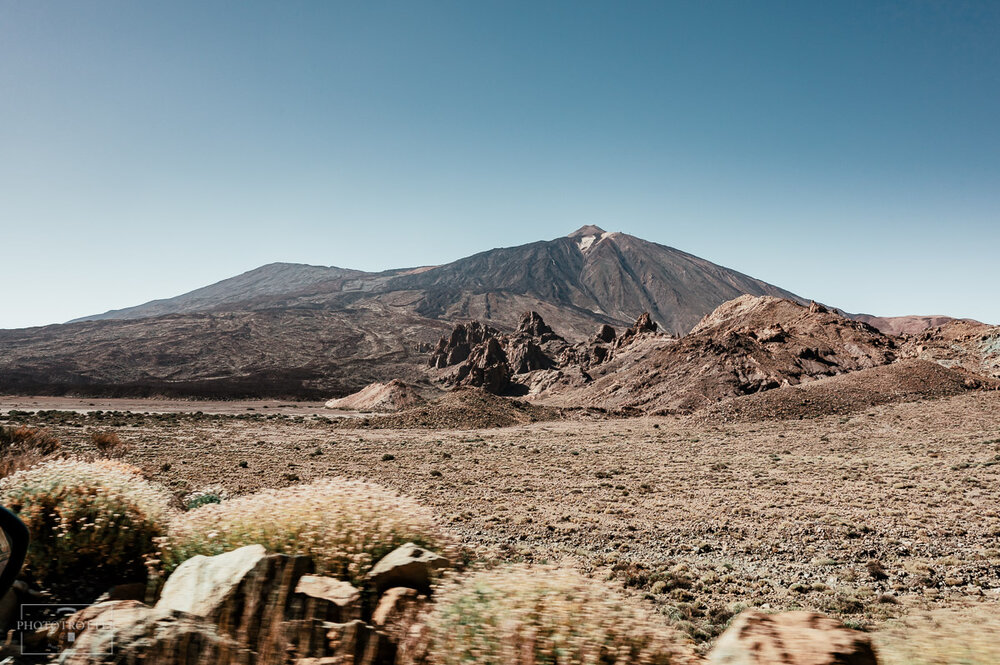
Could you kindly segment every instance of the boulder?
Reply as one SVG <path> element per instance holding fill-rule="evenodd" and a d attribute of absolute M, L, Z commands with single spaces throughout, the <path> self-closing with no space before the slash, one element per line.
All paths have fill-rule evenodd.
<path fill-rule="evenodd" d="M 361 618 L 361 592 L 349 583 L 334 578 L 311 575 L 304 575 L 299 580 L 295 588 L 296 599 L 304 603 L 303 616 L 341 623 Z"/>
<path fill-rule="evenodd" d="M 407 587 L 426 593 L 430 591 L 430 582 L 432 572 L 450 567 L 448 559 L 413 543 L 407 543 L 394 550 L 377 562 L 365 578 L 378 594 L 392 587 Z"/>
<path fill-rule="evenodd" d="M 551 368 L 554 364 L 535 341 L 528 339 L 526 340 L 516 340 L 511 343 L 507 355 L 509 365 L 513 374 L 521 374 L 533 371 Z"/>
<path fill-rule="evenodd" d="M 155 609 L 180 611 L 203 618 L 215 626 L 220 634 L 234 639 L 256 653 L 262 663 L 290 651 L 302 656 L 325 655 L 314 653 L 316 628 L 328 616 L 337 616 L 341 607 L 330 601 L 319 602 L 316 597 L 294 592 L 302 577 L 312 572 L 314 563 L 308 557 L 266 553 L 262 546 L 252 545 L 212 557 L 196 556 L 182 563 L 167 580 Z"/>
<path fill-rule="evenodd" d="M 770 615 L 750 609 L 739 615 L 719 639 L 707 658 L 710 665 L 878 665 L 869 638 L 866 634 L 846 628 L 839 622 L 827 616 L 807 611 L 797 611 Z"/>
<path fill-rule="evenodd" d="M 594 342 L 612 343 L 615 341 L 617 334 L 615 330 L 612 326 L 603 323 L 598 330 L 593 339 Z"/>
<path fill-rule="evenodd" d="M 209 622 L 182 612 L 152 608 L 135 601 L 111 601 L 92 606 L 78 612 L 66 621 L 66 625 L 83 627 L 82 632 L 73 634 L 72 646 L 62 652 L 57 661 L 61 665 L 85 665 L 142 663 L 146 665 L 230 665 L 252 662 L 250 653 L 233 639 L 220 635 Z M 69 646 L 67 635 L 61 635 L 63 646 Z"/>
<path fill-rule="evenodd" d="M 173 571 L 164 585 L 156 607 L 160 609 L 175 610 L 206 617 L 216 617 L 251 572 L 261 564 L 268 555 L 262 545 L 250 545 L 228 552 L 213 556 L 197 555 L 185 561 Z"/>

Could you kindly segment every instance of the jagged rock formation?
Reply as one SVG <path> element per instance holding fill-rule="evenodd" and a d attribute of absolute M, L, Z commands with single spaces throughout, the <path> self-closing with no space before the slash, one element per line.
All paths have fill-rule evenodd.
<path fill-rule="evenodd" d="M 650 412 L 689 412 L 723 399 L 887 364 L 895 360 L 899 352 L 894 341 L 866 324 L 853 321 L 817 305 L 810 307 L 778 298 L 744 296 L 725 303 L 703 319 L 686 338 L 674 339 L 649 333 L 624 345 L 617 341 L 614 358 L 593 371 L 594 382 L 554 397 L 551 403 L 596 406 L 615 409 L 635 408 Z"/>
<path fill-rule="evenodd" d="M 568 371 L 578 383 L 591 380 L 585 370 L 608 360 L 615 349 L 625 345 L 644 333 L 655 332 L 656 325 L 646 313 L 618 339 L 610 326 L 602 325 L 589 341 L 571 344 L 552 330 L 537 312 L 530 311 L 522 314 L 515 332 L 506 335 L 477 321 L 457 325 L 449 336 L 441 338 L 430 359 L 430 366 L 438 369 L 455 368 L 446 380 L 453 385 L 479 387 L 496 394 L 530 391 L 532 383 L 537 390 L 565 377 Z M 541 377 L 536 374 L 549 371 L 553 374 Z"/>

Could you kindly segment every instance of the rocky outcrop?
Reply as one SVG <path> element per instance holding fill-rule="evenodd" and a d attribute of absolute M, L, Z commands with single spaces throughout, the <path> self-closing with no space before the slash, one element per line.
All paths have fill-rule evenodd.
<path fill-rule="evenodd" d="M 134 600 L 105 602 L 86 608 L 58 626 L 82 626 L 79 635 L 55 631 L 45 637 L 65 650 L 59 662 L 74 665 L 149 663 L 153 665 L 262 665 L 289 663 L 392 665 L 406 649 L 414 629 L 420 629 L 418 617 L 430 591 L 432 573 L 450 565 L 446 558 L 408 542 L 384 557 L 369 571 L 365 592 L 342 580 L 312 574 L 313 562 L 309 557 L 267 553 L 262 546 L 253 545 L 215 556 L 196 556 L 181 564 L 164 584 L 160 599 L 154 608 Z"/>
<path fill-rule="evenodd" d="M 509 386 L 512 373 L 506 353 L 496 337 L 489 337 L 483 342 L 473 348 L 466 362 L 460 365 L 455 376 L 455 384 L 476 387 L 480 387 L 491 393 L 500 394 L 506 391 Z"/>
<path fill-rule="evenodd" d="M 497 394 L 533 391 L 535 387 L 555 383 L 576 383 L 588 381 L 587 368 L 603 363 L 612 356 L 616 341 L 614 328 L 603 324 L 590 340 L 572 345 L 548 326 L 536 311 L 522 314 L 517 329 L 512 333 L 502 333 L 477 321 L 458 325 L 450 335 L 441 339 L 431 356 L 429 364 L 438 369 L 454 368 L 446 380 L 455 385 L 480 387 Z M 647 314 L 629 330 L 632 336 L 656 330 L 656 326 Z M 539 372 L 548 372 L 547 377 L 530 376 Z"/>
<path fill-rule="evenodd" d="M 738 616 L 720 638 L 708 658 L 709 665 L 878 665 L 869 637 L 865 633 L 848 629 L 832 618 L 819 614 L 803 611 L 789 612 L 771 615 L 751 610 Z"/>
<path fill-rule="evenodd" d="M 176 611 L 152 608 L 137 601 L 110 601 L 89 607 L 73 615 L 66 623 L 78 627 L 87 627 L 81 633 L 73 635 L 72 648 L 63 651 L 57 661 L 61 665 L 90 665 L 142 663 L 146 665 L 221 665 L 250 662 L 248 650 L 233 639 L 220 634 L 211 623 L 192 615 Z M 60 635 L 62 647 L 70 646 L 68 635 Z"/>
<path fill-rule="evenodd" d="M 645 316 L 616 340 L 613 356 L 593 372 L 594 381 L 579 389 L 562 394 L 555 403 L 611 409 L 635 409 L 655 413 L 688 413 L 725 399 L 886 365 L 895 361 L 900 353 L 895 340 L 864 324 L 818 306 L 811 308 L 792 301 L 769 297 L 744 296 L 724 304 L 702 320 L 687 336 L 675 339 L 652 332 L 653 322 Z"/>
<path fill-rule="evenodd" d="M 472 321 L 467 323 L 461 323 L 455 326 L 450 335 L 441 338 L 431 356 L 430 366 L 440 369 L 461 364 L 470 357 L 473 348 L 484 343 L 487 339 L 499 337 L 501 333 L 495 329 L 478 321 Z"/>

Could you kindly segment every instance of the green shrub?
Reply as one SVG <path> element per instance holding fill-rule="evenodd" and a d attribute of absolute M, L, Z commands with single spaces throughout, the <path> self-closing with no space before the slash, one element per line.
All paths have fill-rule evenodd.
<path fill-rule="evenodd" d="M 228 498 L 228 493 L 222 488 L 213 486 L 198 490 L 185 496 L 180 500 L 186 510 L 190 511 L 208 504 L 217 504 Z"/>
<path fill-rule="evenodd" d="M 179 516 L 172 524 L 168 536 L 161 543 L 161 557 L 164 570 L 170 572 L 183 561 L 195 555 L 214 555 L 252 544 L 261 544 L 272 552 L 312 555 L 318 573 L 357 583 L 377 560 L 400 545 L 410 541 L 438 552 L 451 548 L 450 544 L 435 526 L 430 513 L 413 501 L 378 485 L 343 479 L 325 479 L 313 483 L 272 490 L 203 506 Z"/>
<path fill-rule="evenodd" d="M 170 494 L 144 479 L 134 467 L 108 460 L 94 462 L 60 459 L 18 472 L 0 481 L 0 502 L 17 513 L 29 529 L 31 536 L 25 571 L 28 577 L 63 601 L 87 602 L 115 584 L 146 579 L 145 558 L 156 550 L 155 539 L 163 534 L 169 514 Z"/>
<path fill-rule="evenodd" d="M 482 665 L 604 665 L 640 663 L 659 665 L 690 662 L 691 653 L 675 632 L 663 625 L 655 623 L 642 609 L 607 586 L 566 569 L 517 565 L 483 572 L 442 585 L 437 591 L 435 605 L 428 621 L 430 632 L 430 662 L 439 665 L 477 664 Z"/>
<path fill-rule="evenodd" d="M 60 443 L 48 430 L 23 426 L 19 427 L 3 426 L 0 429 L 0 478 L 8 476 L 20 470 L 29 468 L 54 455 L 60 449 Z"/>

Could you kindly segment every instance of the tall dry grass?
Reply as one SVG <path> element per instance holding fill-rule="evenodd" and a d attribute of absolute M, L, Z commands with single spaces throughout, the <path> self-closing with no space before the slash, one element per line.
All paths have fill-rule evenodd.
<path fill-rule="evenodd" d="M 694 662 L 689 648 L 680 636 L 612 588 L 567 569 L 516 565 L 482 572 L 444 584 L 436 593 L 436 602 L 428 620 L 430 635 L 429 657 L 437 665 L 618 665 L 633 664 L 664 665 Z"/>
<path fill-rule="evenodd" d="M 48 430 L 24 426 L 16 427 L 3 425 L 0 429 L 0 478 L 6 477 L 21 470 L 29 468 L 57 454 L 61 446 L 59 441 Z"/>
<path fill-rule="evenodd" d="M 452 544 L 435 525 L 430 512 L 411 499 L 375 484 L 345 479 L 325 479 L 313 483 L 260 492 L 253 495 L 203 505 L 178 516 L 161 544 L 162 566 L 167 573 L 193 555 L 214 555 L 252 544 L 260 544 L 274 552 L 309 555 L 313 558 L 318 573 L 357 583 L 377 560 L 400 545 L 410 542 L 438 551 L 450 550 Z"/>

